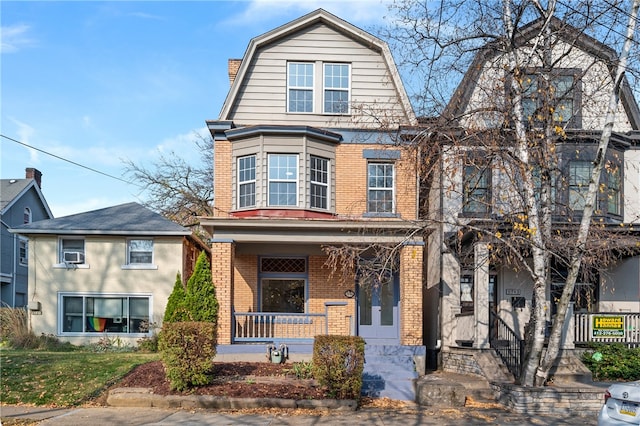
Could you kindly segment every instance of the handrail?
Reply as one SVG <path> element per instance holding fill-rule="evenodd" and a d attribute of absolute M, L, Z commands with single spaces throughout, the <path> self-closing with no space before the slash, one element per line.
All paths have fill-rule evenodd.
<path fill-rule="evenodd" d="M 232 334 L 234 342 L 267 342 L 275 340 L 309 340 L 320 334 L 327 334 L 327 315 L 320 313 L 278 313 L 256 312 L 233 312 L 233 325 Z"/>
<path fill-rule="evenodd" d="M 490 345 L 500 357 L 510 372 L 517 378 L 520 376 L 524 357 L 524 348 L 525 350 L 524 340 L 520 339 L 514 330 L 510 328 L 508 324 L 494 312 L 490 310 Z"/>

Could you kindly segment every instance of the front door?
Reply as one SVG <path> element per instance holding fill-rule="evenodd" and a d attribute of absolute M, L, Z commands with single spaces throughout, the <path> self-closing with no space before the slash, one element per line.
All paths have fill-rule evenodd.
<path fill-rule="evenodd" d="M 361 280 L 358 284 L 358 335 L 364 338 L 368 344 L 392 344 L 398 342 L 399 332 L 398 310 L 399 292 L 399 285 L 397 276 L 395 274 L 377 285 L 373 285 L 369 280 Z"/>

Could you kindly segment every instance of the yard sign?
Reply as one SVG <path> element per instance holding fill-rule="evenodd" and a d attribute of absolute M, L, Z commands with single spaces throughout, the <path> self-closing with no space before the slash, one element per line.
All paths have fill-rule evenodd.
<path fill-rule="evenodd" d="M 596 338 L 599 337 L 603 338 L 612 337 L 624 337 L 625 333 L 624 328 L 624 316 L 594 316 L 592 318 L 592 337 Z"/>

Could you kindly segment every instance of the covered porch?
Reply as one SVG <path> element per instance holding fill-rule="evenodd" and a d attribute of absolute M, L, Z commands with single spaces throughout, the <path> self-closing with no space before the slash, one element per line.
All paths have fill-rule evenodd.
<path fill-rule="evenodd" d="M 212 275 L 219 303 L 218 345 L 257 346 L 264 348 L 264 344 L 310 344 L 315 336 L 323 334 L 361 335 L 371 344 L 422 345 L 422 264 L 424 244 L 420 236 L 414 235 L 417 228 L 412 222 L 395 220 L 383 221 L 350 221 L 330 219 L 237 218 L 204 218 L 201 223 L 212 233 Z M 398 267 L 394 274 L 375 291 L 364 291 L 368 286 L 356 278 L 355 272 L 345 281 L 343 271 L 334 271 L 327 264 L 328 257 L 322 247 L 329 246 L 354 245 L 365 246 L 369 244 L 388 244 L 396 247 Z"/>

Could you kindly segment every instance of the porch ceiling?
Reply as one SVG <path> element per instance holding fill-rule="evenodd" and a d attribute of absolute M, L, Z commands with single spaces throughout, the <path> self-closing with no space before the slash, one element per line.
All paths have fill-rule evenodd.
<path fill-rule="evenodd" d="M 300 220 L 265 218 L 238 219 L 216 218 L 201 218 L 201 225 L 211 232 L 213 241 L 223 241 L 227 240 L 242 243 L 276 243 L 299 244 L 353 244 L 360 243 L 364 244 L 379 243 L 421 243 L 423 239 L 422 225 L 417 222 L 396 220 L 384 221 L 360 221 L 320 220 L 316 219 Z"/>

